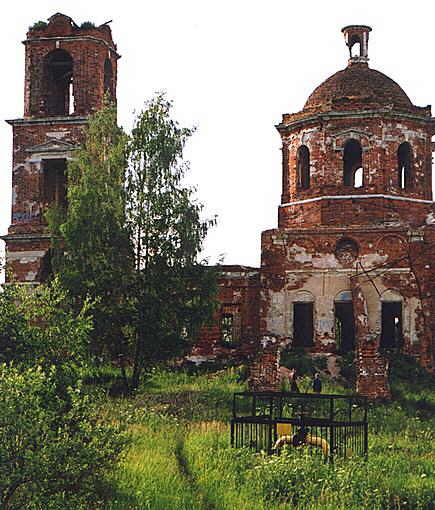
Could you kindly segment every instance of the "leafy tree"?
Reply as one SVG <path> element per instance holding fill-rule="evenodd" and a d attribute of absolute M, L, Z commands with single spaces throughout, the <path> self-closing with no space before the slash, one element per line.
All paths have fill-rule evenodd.
<path fill-rule="evenodd" d="M 133 387 L 137 387 L 142 370 L 152 360 L 174 354 L 183 347 L 185 338 L 192 338 L 200 326 L 211 314 L 214 305 L 215 273 L 198 261 L 204 238 L 215 220 L 201 220 L 202 205 L 194 197 L 195 189 L 182 183 L 189 165 L 183 160 L 183 151 L 186 141 L 193 134 L 193 129 L 179 127 L 170 115 L 172 105 L 163 94 L 157 94 L 146 106 L 136 119 L 128 147 L 127 194 L 126 203 L 127 223 L 134 245 L 135 280 L 134 353 Z"/>
<path fill-rule="evenodd" d="M 45 371 L 40 367 L 19 368 L 2 364 L 0 368 L 0 447 L 0 507 L 5 510 L 25 509 L 29 510 L 74 508 L 78 509 L 105 508 L 103 480 L 113 467 L 126 443 L 126 437 L 118 425 L 101 424 L 95 409 L 88 397 L 82 395 L 77 384 L 67 389 L 69 405 L 66 409 L 64 399 L 58 396 L 55 366 Z"/>
<path fill-rule="evenodd" d="M 90 314 L 90 301 L 84 300 L 81 307 L 75 310 L 71 306 L 71 300 L 56 279 L 49 285 L 42 285 L 30 291 L 24 286 L 8 284 L 0 294 L 0 362 L 23 367 L 39 366 L 46 371 L 54 367 L 58 384 L 58 390 L 64 392 L 68 386 L 75 383 L 82 366 L 86 363 L 88 350 L 89 338 L 92 327 L 92 318 Z"/>
<path fill-rule="evenodd" d="M 51 209 L 48 215 L 49 227 L 53 235 L 54 258 L 53 266 L 63 285 L 80 305 L 88 295 L 93 301 L 93 319 L 92 351 L 98 356 L 107 350 L 113 360 L 127 353 L 126 338 L 122 330 L 128 319 L 128 301 L 126 297 L 133 268 L 132 247 L 126 226 L 125 203 L 126 136 L 116 122 L 116 108 L 108 103 L 103 109 L 90 118 L 84 145 L 74 154 L 74 158 L 68 165 L 68 207 L 66 216 L 59 213 L 59 209 Z"/>
<path fill-rule="evenodd" d="M 86 295 L 94 299 L 94 353 L 105 347 L 113 358 L 128 359 L 133 365 L 132 388 L 137 387 L 143 369 L 152 362 L 177 354 L 211 314 L 214 305 L 215 273 L 198 260 L 203 240 L 214 221 L 201 220 L 202 205 L 194 199 L 195 189 L 182 183 L 189 166 L 183 160 L 183 147 L 194 130 L 180 127 L 170 116 L 171 103 L 161 93 L 146 104 L 145 109 L 138 115 L 131 136 L 127 138 L 117 126 L 114 106 L 107 106 L 90 119 L 85 144 L 68 167 L 68 210 L 65 219 L 53 208 L 48 215 L 55 248 L 54 265 L 62 283 L 80 304 Z"/>
<path fill-rule="evenodd" d="M 92 326 L 91 305 L 87 299 L 81 306 L 72 307 L 70 298 L 56 279 L 50 283 L 31 290 L 21 285 L 7 285 L 0 294 L 0 413 L 0 507 L 6 509 L 25 509 L 102 508 L 104 477 L 114 466 L 126 444 L 126 438 L 120 426 L 102 423 L 90 398 L 82 393 L 79 378 L 87 357 L 89 338 Z"/>

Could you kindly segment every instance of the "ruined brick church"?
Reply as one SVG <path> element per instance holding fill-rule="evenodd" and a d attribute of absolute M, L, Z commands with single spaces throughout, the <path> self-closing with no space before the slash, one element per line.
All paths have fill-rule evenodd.
<path fill-rule="evenodd" d="M 261 268 L 222 265 L 219 282 L 219 306 L 213 325 L 204 327 L 189 357 L 190 361 L 249 361 L 253 388 L 276 389 L 279 383 L 278 370 L 281 349 L 302 348 L 311 353 L 325 354 L 355 352 L 357 363 L 357 391 L 373 397 L 388 397 L 388 363 L 383 350 L 397 349 L 416 358 L 424 368 L 433 369 L 433 347 L 435 332 L 435 209 L 432 200 L 432 137 L 435 133 L 435 123 L 430 107 L 416 107 L 396 82 L 368 66 L 369 26 L 353 25 L 342 29 L 351 55 L 347 66 L 314 89 L 301 112 L 284 115 L 277 129 L 282 139 L 282 194 L 278 214 L 278 228 L 261 233 Z M 83 139 L 88 115 L 101 107 L 105 93 L 116 99 L 117 51 L 108 25 L 76 25 L 70 17 L 56 13 L 47 24 L 37 24 L 28 31 L 26 39 L 24 117 L 7 121 L 13 127 L 12 220 L 5 240 L 7 263 L 19 282 L 34 284 L 45 279 L 49 270 L 50 237 L 44 219 L 44 208 L 53 203 L 66 204 L 66 166 Z"/>

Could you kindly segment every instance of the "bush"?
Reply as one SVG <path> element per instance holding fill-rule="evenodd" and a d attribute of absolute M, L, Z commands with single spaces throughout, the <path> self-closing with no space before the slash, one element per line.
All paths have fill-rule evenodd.
<path fill-rule="evenodd" d="M 34 31 L 43 30 L 47 27 L 47 23 L 43 21 L 38 21 L 33 24 L 34 25 L 29 26 L 29 31 Z"/>
<path fill-rule="evenodd" d="M 103 480 L 118 459 L 126 443 L 126 438 L 118 425 L 100 423 L 98 416 L 88 397 L 82 395 L 78 384 L 68 388 L 68 402 L 58 395 L 54 368 L 46 372 L 40 367 L 21 369 L 3 364 L 0 368 L 0 452 L 0 507 L 6 510 L 25 508 L 29 510 L 74 508 L 78 509 L 101 508 L 104 498 Z"/>
<path fill-rule="evenodd" d="M 19 285 L 7 285 L 0 295 L 0 362 L 28 367 L 37 365 L 47 370 L 56 365 L 59 381 L 66 387 L 77 379 L 79 369 L 85 362 L 87 358 L 87 347 L 91 328 L 90 303 L 85 300 L 85 304 L 75 312 L 66 293 L 55 280 L 49 285 L 41 285 L 31 291 Z"/>
<path fill-rule="evenodd" d="M 84 21 L 80 26 L 81 29 L 86 29 L 84 30 L 91 29 L 95 28 L 95 24 L 93 22 L 89 21 Z"/>
<path fill-rule="evenodd" d="M 326 358 L 322 356 L 311 356 L 302 348 L 296 348 L 294 349 L 284 350 L 281 354 L 280 364 L 285 367 L 291 369 L 296 369 L 297 376 L 302 376 L 307 375 L 311 376 L 315 373 L 326 369 Z"/>
<path fill-rule="evenodd" d="M 350 352 L 336 358 L 337 363 L 340 369 L 340 374 L 346 381 L 348 385 L 354 386 L 356 381 L 356 358 L 354 352 Z"/>

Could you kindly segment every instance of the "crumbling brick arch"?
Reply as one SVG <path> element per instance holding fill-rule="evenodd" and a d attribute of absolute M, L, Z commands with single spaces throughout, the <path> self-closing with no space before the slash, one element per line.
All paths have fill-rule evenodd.
<path fill-rule="evenodd" d="M 46 54 L 43 60 L 43 68 L 41 90 L 42 88 L 42 110 L 45 115 L 50 116 L 66 116 L 74 112 L 74 92 L 73 88 L 74 84 L 74 64 L 73 59 L 70 53 L 63 49 L 56 49 Z"/>
<path fill-rule="evenodd" d="M 401 189 L 409 189 L 413 187 L 414 183 L 414 159 L 412 147 L 409 142 L 405 141 L 398 146 L 397 153 L 397 165 L 398 173 L 397 177 L 398 181 L 398 187 Z"/>
<path fill-rule="evenodd" d="M 382 256 L 387 256 L 390 262 L 394 261 L 395 264 L 402 266 L 408 265 L 409 261 L 407 256 L 408 254 L 407 250 L 408 244 L 407 240 L 402 236 L 395 234 L 389 234 L 384 236 L 383 236 L 377 241 L 376 245 L 376 249 L 378 253 Z"/>

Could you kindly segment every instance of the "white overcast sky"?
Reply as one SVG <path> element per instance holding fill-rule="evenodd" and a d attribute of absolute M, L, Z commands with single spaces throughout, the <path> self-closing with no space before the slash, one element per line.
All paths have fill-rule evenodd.
<path fill-rule="evenodd" d="M 260 232 L 276 226 L 281 183 L 280 138 L 274 126 L 281 121 L 281 114 L 299 111 L 313 89 L 329 76 L 346 66 L 348 54 L 340 28 L 349 24 L 367 24 L 372 26 L 369 45 L 370 66 L 383 72 L 399 83 L 416 106 L 435 104 L 434 25 L 435 6 L 428 0 L 397 1 L 281 0 L 258 1 L 254 0 L 144 0 L 140 1 L 56 0 L 22 1 L 2 2 L 0 109 L 0 119 L 19 118 L 23 113 L 24 48 L 21 43 L 30 25 L 59 11 L 71 17 L 79 24 L 89 20 L 98 25 L 110 20 L 114 40 L 122 57 L 119 62 L 117 95 L 120 125 L 129 130 L 134 114 L 155 91 L 165 90 L 175 104 L 174 114 L 181 124 L 199 128 L 187 146 L 186 156 L 191 162 L 190 181 L 198 187 L 198 197 L 206 205 L 206 215 L 218 215 L 218 225 L 207 238 L 204 254 L 213 263 L 224 253 L 226 263 L 258 266 L 260 262 Z M 6 233 L 10 220 L 12 131 L 6 123 L 0 121 L 0 234 Z"/>

